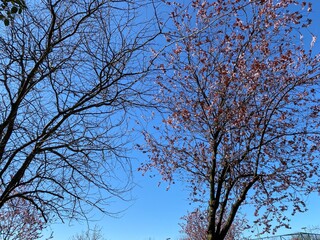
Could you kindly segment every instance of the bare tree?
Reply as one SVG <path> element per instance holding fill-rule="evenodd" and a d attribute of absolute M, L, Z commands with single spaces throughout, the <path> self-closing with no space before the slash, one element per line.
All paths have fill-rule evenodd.
<path fill-rule="evenodd" d="M 130 188 L 127 181 L 130 173 L 123 179 L 123 173 L 131 167 L 125 157 L 123 146 L 126 133 L 126 115 L 134 107 L 141 105 L 141 97 L 144 91 L 142 81 L 149 68 L 145 60 L 145 52 L 160 31 L 150 19 L 145 22 L 139 20 L 139 9 L 143 7 L 139 1 L 97 0 L 64 1 L 60 0 L 44 0 L 31 3 L 23 13 L 15 18 L 13 23 L 2 31 L 0 37 L 0 176 L 0 210 L 16 198 L 30 204 L 46 221 L 54 216 L 62 220 L 85 217 L 91 207 L 96 207 L 107 213 L 105 207 L 110 197 L 119 197 Z"/>
<path fill-rule="evenodd" d="M 101 233 L 101 228 L 100 228 L 97 226 L 95 226 L 92 230 L 88 229 L 87 231 L 84 231 L 80 234 L 78 234 L 72 237 L 72 240 L 104 240 L 103 235 Z"/>

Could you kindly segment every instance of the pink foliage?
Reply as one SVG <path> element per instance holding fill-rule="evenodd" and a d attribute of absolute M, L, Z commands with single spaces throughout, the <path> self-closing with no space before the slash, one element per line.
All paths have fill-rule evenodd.
<path fill-rule="evenodd" d="M 193 212 L 189 212 L 186 216 L 182 217 L 183 222 L 184 223 L 180 224 L 182 229 L 181 232 L 186 236 L 180 240 L 207 240 L 207 232 L 209 220 L 209 215 L 207 210 L 196 208 Z M 247 222 L 245 220 L 237 218 L 233 223 L 225 239 L 226 240 L 230 240 L 241 239 L 242 234 L 244 230 L 245 230 L 247 226 Z"/>
<path fill-rule="evenodd" d="M 181 219 L 185 221 L 185 223 L 181 224 L 182 230 L 180 231 L 186 235 L 182 240 L 207 240 L 207 236 L 208 215 L 207 211 L 201 211 L 201 210 L 197 208 L 196 210 L 190 213 L 189 213 Z"/>
<path fill-rule="evenodd" d="M 42 236 L 41 232 L 45 226 L 45 222 L 35 207 L 35 206 L 23 198 L 12 198 L 1 208 L 0 213 L 0 240 L 33 240 L 38 239 Z"/>
<path fill-rule="evenodd" d="M 140 166 L 142 171 L 157 169 L 166 181 L 171 183 L 177 178 L 187 183 L 190 188 L 190 200 L 209 204 L 209 227 L 208 233 L 221 240 L 226 236 L 241 206 L 245 203 L 250 203 L 255 209 L 256 223 L 264 227 L 264 232 L 276 231 L 280 227 L 289 227 L 289 219 L 286 214 L 306 211 L 304 197 L 310 193 L 318 191 L 319 181 L 320 134 L 319 55 L 314 55 L 311 49 L 305 49 L 300 36 L 307 28 L 310 22 L 306 17 L 311 9 L 311 5 L 300 1 L 275 0 L 253 1 L 242 0 L 212 1 L 194 0 L 188 8 L 177 4 L 171 4 L 175 7 L 171 15 L 175 28 L 166 35 L 175 45 L 168 49 L 159 65 L 163 71 L 156 80 L 159 87 L 159 94 L 155 97 L 159 105 L 166 107 L 168 113 L 163 120 L 163 126 L 158 127 L 159 133 L 144 132 L 147 145 L 141 149 L 149 152 L 150 162 Z M 275 226 L 270 223 L 278 220 Z M 314 37 L 311 45 L 315 44 Z"/>

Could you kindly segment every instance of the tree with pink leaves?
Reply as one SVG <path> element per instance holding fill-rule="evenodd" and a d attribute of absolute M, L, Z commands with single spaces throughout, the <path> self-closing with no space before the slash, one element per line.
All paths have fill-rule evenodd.
<path fill-rule="evenodd" d="M 206 239 L 225 240 L 243 204 L 251 204 L 255 211 L 255 224 L 263 226 L 263 232 L 274 232 L 280 227 L 289 227 L 288 214 L 307 211 L 304 197 L 319 190 L 320 108 L 319 82 L 320 58 L 312 52 L 316 39 L 308 30 L 311 20 L 307 18 L 312 9 L 311 3 L 282 0 L 249 1 L 245 0 L 212 1 L 196 0 L 186 7 L 177 3 L 167 2 L 174 8 L 171 14 L 173 26 L 166 36 L 172 47 L 167 49 L 159 66 L 163 71 L 156 79 L 160 91 L 155 98 L 159 105 L 166 109 L 162 126 L 157 126 L 158 132 L 145 132 L 146 145 L 140 148 L 149 153 L 150 161 L 141 166 L 142 171 L 157 169 L 165 180 L 171 184 L 177 179 L 183 181 L 190 189 L 190 201 L 208 205 L 208 223 L 206 227 Z M 307 45 L 304 39 L 311 39 Z"/>
<path fill-rule="evenodd" d="M 207 238 L 208 213 L 208 211 L 200 208 L 197 208 L 193 211 L 188 213 L 186 216 L 182 217 L 183 223 L 181 224 L 180 225 L 182 229 L 181 232 L 186 236 L 180 239 L 183 240 L 206 240 Z M 241 239 L 243 231 L 245 230 L 247 226 L 247 222 L 243 219 L 237 218 L 233 223 L 225 239 L 228 240 Z"/>
<path fill-rule="evenodd" d="M 28 201 L 23 198 L 11 198 L 7 203 L 0 211 L 0 240 L 31 240 L 40 239 L 42 236 L 41 231 L 46 227 L 46 223 L 39 213 L 37 209 Z M 22 191 L 26 189 L 20 189 Z"/>

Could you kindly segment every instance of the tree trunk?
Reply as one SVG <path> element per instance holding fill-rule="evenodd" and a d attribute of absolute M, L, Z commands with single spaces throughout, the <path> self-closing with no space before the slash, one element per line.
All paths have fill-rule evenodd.
<path fill-rule="evenodd" d="M 208 233 L 207 240 L 224 240 L 225 237 L 222 236 L 218 234 L 212 233 Z"/>

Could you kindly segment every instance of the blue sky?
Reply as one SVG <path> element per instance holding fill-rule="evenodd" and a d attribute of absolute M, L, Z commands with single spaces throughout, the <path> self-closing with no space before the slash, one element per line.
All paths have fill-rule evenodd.
<path fill-rule="evenodd" d="M 122 240 L 126 239 L 135 240 L 160 240 L 169 238 L 174 239 L 178 239 L 181 235 L 179 232 L 180 228 L 178 224 L 182 216 L 186 214 L 187 209 L 191 209 L 187 200 L 187 192 L 182 185 L 174 185 L 167 191 L 167 185 L 163 182 L 158 188 L 159 178 L 142 177 L 140 173 L 134 172 L 134 179 L 136 186 L 131 193 L 133 200 L 128 202 L 120 202 L 112 204 L 112 207 L 115 211 L 124 210 L 118 217 L 102 216 L 99 212 L 95 212 L 94 218 L 98 221 L 91 222 L 89 226 L 94 227 L 95 224 L 102 228 L 103 234 L 107 240 Z M 54 231 L 54 239 L 64 240 L 68 240 L 73 234 L 78 233 L 87 228 L 86 222 L 81 224 L 75 222 L 70 224 L 57 224 L 48 229 L 48 231 Z M 141 160 L 147 156 L 141 155 Z M 138 153 L 135 157 L 139 157 Z"/>
<path fill-rule="evenodd" d="M 96 211 L 94 217 L 97 221 L 89 223 L 92 228 L 95 224 L 102 228 L 102 233 L 107 240 L 122 240 L 126 239 L 135 240 L 164 240 L 168 238 L 175 240 L 181 237 L 179 224 L 181 217 L 187 213 L 187 210 L 193 210 L 187 199 L 188 194 L 183 185 L 179 184 L 173 185 L 167 192 L 166 187 L 168 186 L 164 182 L 158 187 L 159 178 L 142 177 L 140 172 L 133 171 L 134 180 L 137 185 L 131 193 L 133 200 L 128 202 L 115 202 L 111 207 L 116 210 L 125 210 L 116 218 L 102 215 Z M 308 212 L 291 217 L 291 223 L 292 229 L 280 229 L 276 235 L 304 231 L 303 228 L 311 228 L 314 226 L 320 226 L 320 198 L 318 194 L 314 194 L 308 198 L 307 204 Z M 56 224 L 47 229 L 54 232 L 54 239 L 64 240 L 68 240 L 75 234 L 87 229 L 86 223 L 81 224 L 74 222 L 70 224 Z M 318 36 L 318 40 L 315 45 L 315 51 L 320 51 L 320 1 L 313 0 L 313 12 L 311 16 L 313 20 L 313 24 L 311 29 L 314 34 Z M 135 168 L 139 165 L 139 161 L 145 160 L 147 156 L 138 153 L 134 153 L 135 160 L 133 166 Z M 246 206 L 246 216 L 250 219 L 252 215 L 251 206 Z"/>

